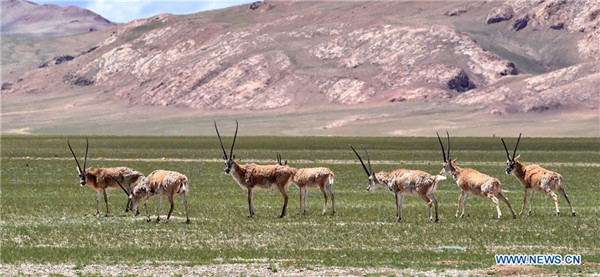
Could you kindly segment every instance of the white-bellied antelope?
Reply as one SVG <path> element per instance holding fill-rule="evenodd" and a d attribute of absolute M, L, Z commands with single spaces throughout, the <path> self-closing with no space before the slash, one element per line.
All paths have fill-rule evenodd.
<path fill-rule="evenodd" d="M 294 174 L 292 169 L 288 166 L 274 165 L 268 165 L 264 166 L 252 164 L 240 164 L 235 161 L 235 157 L 233 151 L 238 130 L 238 123 L 236 119 L 236 129 L 233 138 L 229 156 L 227 154 L 223 145 L 217 126 L 216 122 L 214 123 L 221 148 L 223 152 L 223 158 L 225 165 L 224 173 L 231 175 L 235 181 L 239 184 L 242 189 L 246 190 L 248 194 L 249 218 L 252 218 L 254 214 L 253 201 L 253 190 L 258 189 L 269 189 L 278 188 L 284 199 L 284 203 L 280 217 L 285 217 L 288 201 L 288 196 L 286 188 L 292 180 Z"/>
<path fill-rule="evenodd" d="M 335 175 L 329 168 L 321 167 L 315 168 L 298 168 L 300 169 L 291 168 L 294 170 L 293 181 L 300 190 L 300 214 L 306 214 L 306 204 L 307 192 L 309 188 L 319 188 L 323 194 L 324 200 L 322 214 L 326 214 L 327 208 L 328 194 L 330 194 L 332 206 L 332 214 L 335 214 L 335 199 L 332 187 L 335 179 Z M 277 163 L 282 166 L 287 166 L 287 160 L 282 162 L 280 154 L 277 152 Z"/>
<path fill-rule="evenodd" d="M 499 205 L 499 199 L 506 203 L 515 219 L 516 215 L 508 199 L 502 193 L 501 184 L 499 180 L 471 168 L 462 168 L 456 165 L 456 159 L 452 160 L 450 157 L 450 140 L 448 132 L 447 133 L 448 150 L 445 152 L 443 144 L 439 136 L 436 132 L 442 151 L 444 164 L 440 174 L 451 175 L 456 182 L 458 186 L 462 191 L 461 195 L 459 197 L 457 210 L 455 215 L 458 219 L 460 210 L 462 206 L 461 218 L 464 216 L 466 203 L 468 198 L 471 194 L 482 197 L 487 197 L 493 201 L 497 210 L 497 215 L 500 219 L 502 215 Z"/>
<path fill-rule="evenodd" d="M 88 139 L 86 137 L 86 149 L 83 167 L 82 168 L 70 144 L 69 140 L 67 140 L 68 146 L 77 164 L 78 175 L 80 179 L 80 184 L 82 187 L 86 186 L 98 192 L 97 193 L 96 217 L 99 215 L 99 208 L 101 197 L 103 193 L 106 206 L 106 215 L 109 216 L 109 206 L 107 198 L 107 190 L 113 189 L 117 189 L 120 187 L 118 183 L 113 180 L 121 175 L 120 174 L 124 176 L 125 180 L 130 184 L 136 183 L 139 179 L 145 176 L 139 172 L 126 167 L 86 169 L 89 145 Z M 131 191 L 131 187 L 125 188 L 121 187 L 127 195 Z"/>
<path fill-rule="evenodd" d="M 147 204 L 147 200 L 150 198 L 158 198 L 157 203 L 157 222 L 160 222 L 160 213 L 162 198 L 166 195 L 170 203 L 170 208 L 167 217 L 168 222 L 174 209 L 174 195 L 177 194 L 181 197 L 184 205 L 186 216 L 186 223 L 190 223 L 188 208 L 188 203 L 185 195 L 188 190 L 188 178 L 184 175 L 178 172 L 162 170 L 156 170 L 143 179 L 134 186 L 132 192 L 128 196 L 130 200 L 128 210 L 137 210 L 141 201 L 144 201 L 144 205 L 147 217 L 147 221 L 150 222 L 150 216 Z M 119 182 L 115 179 L 118 184 Z"/>
<path fill-rule="evenodd" d="M 361 157 L 354 148 L 350 146 L 358 158 L 368 177 L 369 181 L 367 188 L 367 192 L 371 192 L 377 187 L 382 187 L 387 189 L 395 195 L 396 203 L 396 220 L 401 222 L 402 216 L 403 196 L 406 194 L 417 194 L 428 204 L 429 210 L 429 219 L 434 220 L 432 214 L 432 205 L 435 210 L 435 222 L 439 222 L 438 211 L 438 203 L 434 195 L 438 182 L 447 178 L 443 176 L 433 176 L 425 172 L 417 170 L 399 169 L 389 172 L 384 172 L 374 173 L 367 150 L 362 146 L 368 161 L 368 169 Z"/>
<path fill-rule="evenodd" d="M 556 215 L 559 216 L 560 214 L 558 203 L 558 197 L 553 191 L 557 191 L 563 196 L 569 205 L 573 216 L 576 216 L 569 197 L 564 190 L 563 176 L 558 173 L 548 170 L 534 164 L 525 164 L 518 161 L 520 155 L 515 157 L 516 152 L 522 135 L 520 134 L 511 157 L 503 138 L 501 138 L 507 157 L 507 163 L 506 174 L 511 174 L 515 176 L 525 188 L 525 193 L 522 206 L 519 215 L 523 213 L 526 204 L 529 191 L 531 190 L 528 215 L 531 215 L 533 197 L 536 190 L 541 193 L 549 195 L 555 203 Z"/>

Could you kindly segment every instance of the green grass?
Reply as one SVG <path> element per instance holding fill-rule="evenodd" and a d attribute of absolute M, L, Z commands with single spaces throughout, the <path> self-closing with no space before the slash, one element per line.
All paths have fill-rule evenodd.
<path fill-rule="evenodd" d="M 451 180 L 440 183 L 436 196 L 440 203 L 440 223 L 434 224 L 427 221 L 427 205 L 418 197 L 406 197 L 402 223 L 394 223 L 394 201 L 392 195 L 382 190 L 366 193 L 366 177 L 359 164 L 313 164 L 330 168 L 335 172 L 336 216 L 321 215 L 322 197 L 317 189 L 309 192 L 308 215 L 298 215 L 298 189 L 291 185 L 288 217 L 277 219 L 283 200 L 276 191 L 255 192 L 255 219 L 247 219 L 246 195 L 230 176 L 223 175 L 223 163 L 156 161 L 115 162 L 109 159 L 87 161 L 90 167 L 128 166 L 147 174 L 155 169 L 175 170 L 187 175 L 191 186 L 189 197 L 191 224 L 186 226 L 181 200 L 176 198 L 174 216 L 169 223 L 146 223 L 143 217 L 124 213 L 126 199 L 122 192 L 114 190 L 108 194 L 113 217 L 94 217 L 96 193 L 89 189 L 79 187 L 74 161 L 22 159 L 18 157 L 71 157 L 63 137 L 3 136 L 2 140 L 1 195 L 2 213 L 1 264 L 39 263 L 102 264 L 139 264 L 145 261 L 181 261 L 186 264 L 251 263 L 256 259 L 267 260 L 273 270 L 279 270 L 289 265 L 280 259 L 291 259 L 295 265 L 307 268 L 319 266 L 387 267 L 442 270 L 451 268 L 468 269 L 487 268 L 494 264 L 494 254 L 581 254 L 585 263 L 600 263 L 600 236 L 595 229 L 600 226 L 598 203 L 600 196 L 599 172 L 600 152 L 598 139 L 522 139 L 520 151 L 523 162 L 572 162 L 593 164 L 577 167 L 566 165 L 547 167 L 563 174 L 578 216 L 554 217 L 551 198 L 537 194 L 534 202 L 533 215 L 512 219 L 506 206 L 500 206 L 505 217 L 496 221 L 494 205 L 487 199 L 471 197 L 467 206 L 468 218 L 454 219 L 459 190 Z M 437 140 L 433 138 L 390 138 L 238 137 L 237 158 L 275 159 L 275 152 L 281 151 L 294 167 L 294 159 L 327 159 L 350 160 L 355 158 L 347 145 L 364 143 L 372 149 L 372 160 L 427 160 L 431 165 L 407 165 L 413 168 L 436 174 L 441 168 Z M 90 137 L 90 158 L 219 158 L 218 142 L 215 137 Z M 459 158 L 459 162 L 490 162 L 498 165 L 473 166 L 479 170 L 499 178 L 518 213 L 524 192 L 516 179 L 503 173 L 505 155 L 498 138 L 454 138 L 452 156 Z M 548 266 L 548 270 L 566 273 L 593 273 L 594 267 L 570 267 Z M 75 151 L 83 155 L 85 145 L 81 138 L 70 138 Z M 376 171 L 393 169 L 394 165 L 373 165 Z M 155 220 L 156 200 L 150 200 L 150 213 Z M 562 198 L 560 204 L 562 214 L 568 214 L 568 207 Z M 456 266 L 440 261 L 461 261 Z M 168 205 L 163 204 L 163 216 L 168 210 Z M 465 247 L 465 252 L 453 246 Z"/>

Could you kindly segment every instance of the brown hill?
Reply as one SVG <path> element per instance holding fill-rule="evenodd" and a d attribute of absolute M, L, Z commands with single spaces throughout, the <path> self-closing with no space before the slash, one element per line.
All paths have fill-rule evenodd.
<path fill-rule="evenodd" d="M 529 112 L 592 112 L 596 119 L 600 101 L 598 48 L 600 3 L 596 1 L 530 1 L 512 0 L 485 2 L 263 2 L 185 16 L 163 15 L 133 21 L 119 27 L 99 43 L 90 44 L 88 50 L 60 54 L 57 58 L 68 54 L 75 59 L 58 63 L 56 58 L 47 60 L 45 66 L 14 78 L 3 85 L 4 98 L 18 102 L 24 99 L 71 99 L 72 105 L 94 105 L 87 110 L 102 110 L 123 114 L 125 105 L 135 110 L 165 111 L 155 107 L 176 107 L 168 113 L 219 114 L 230 111 L 241 113 L 251 110 L 274 110 L 274 114 L 330 110 L 365 109 L 365 115 L 345 116 L 320 125 L 324 131 L 375 119 L 380 121 L 393 116 L 394 112 L 373 116 L 372 110 L 404 109 L 439 110 L 442 106 L 455 107 L 459 116 L 483 114 L 493 115 Z M 389 134 L 420 134 L 420 131 L 398 133 L 392 130 Z"/>
<path fill-rule="evenodd" d="M 115 26 L 115 24 L 99 15 L 88 10 L 73 6 L 62 7 L 48 4 L 40 5 L 24 0 L 2 0 L 0 7 L 2 11 L 1 24 L 2 35 L 21 36 L 61 36 L 101 30 Z"/>

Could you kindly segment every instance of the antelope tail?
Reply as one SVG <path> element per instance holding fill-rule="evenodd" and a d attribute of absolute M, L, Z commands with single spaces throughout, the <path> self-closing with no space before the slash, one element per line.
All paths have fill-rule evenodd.
<path fill-rule="evenodd" d="M 335 178 L 336 177 L 332 174 L 329 174 L 328 179 L 328 181 L 329 185 L 333 185 Z"/>
<path fill-rule="evenodd" d="M 183 190 L 183 192 L 187 192 L 187 181 L 189 180 L 185 179 L 180 181 L 179 187 L 177 191 L 177 193 L 181 193 Z"/>

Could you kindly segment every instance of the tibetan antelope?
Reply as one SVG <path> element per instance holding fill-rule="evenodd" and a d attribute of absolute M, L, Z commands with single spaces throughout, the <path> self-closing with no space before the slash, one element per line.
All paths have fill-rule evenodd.
<path fill-rule="evenodd" d="M 490 198 L 494 202 L 497 212 L 498 220 L 502 215 L 498 199 L 502 200 L 509 207 L 514 219 L 516 215 L 508 199 L 502 193 L 501 184 L 499 180 L 490 176 L 477 171 L 471 168 L 462 168 L 456 165 L 456 159 L 450 159 L 450 139 L 447 131 L 447 136 L 448 150 L 446 152 L 438 133 L 436 132 L 442 151 L 444 164 L 440 174 L 445 175 L 451 175 L 456 182 L 458 186 L 462 191 L 461 195 L 459 197 L 457 210 L 455 216 L 459 218 L 459 212 L 462 205 L 462 211 L 460 214 L 460 218 L 464 217 L 466 204 L 468 197 L 472 194 L 477 196 Z"/>
<path fill-rule="evenodd" d="M 554 201 L 557 216 L 560 215 L 558 204 L 558 198 L 554 191 L 558 191 L 565 199 L 569 205 L 573 216 L 576 215 L 571 203 L 569 197 L 564 190 L 563 176 L 558 173 L 548 170 L 534 164 L 528 165 L 518 161 L 520 155 L 515 157 L 516 152 L 522 135 L 520 134 L 511 157 L 503 138 L 501 138 L 507 157 L 507 163 L 506 174 L 511 174 L 515 176 L 525 188 L 525 193 L 522 206 L 519 215 L 523 213 L 526 204 L 529 191 L 531 190 L 528 215 L 531 215 L 532 211 L 532 202 L 535 190 L 541 193 L 549 195 Z"/>
<path fill-rule="evenodd" d="M 80 179 L 80 184 L 82 187 L 86 186 L 98 192 L 97 193 L 96 217 L 99 215 L 99 207 L 101 199 L 101 195 L 103 194 L 106 207 L 106 216 L 109 216 L 109 207 L 106 190 L 117 189 L 121 186 L 113 180 L 121 175 L 123 175 L 128 184 L 136 183 L 139 179 L 143 178 L 144 174 L 126 167 L 86 169 L 89 145 L 88 139 L 86 137 L 86 151 L 83 166 L 82 168 L 68 140 L 67 141 L 68 146 L 74 158 L 77 165 L 78 175 Z M 131 187 L 125 188 L 121 187 L 127 195 L 131 192 Z"/>
<path fill-rule="evenodd" d="M 382 187 L 387 189 L 395 195 L 396 203 L 396 220 L 401 222 L 402 216 L 403 196 L 406 194 L 417 194 L 429 205 L 429 219 L 434 220 L 432 214 L 432 205 L 435 210 L 435 222 L 439 222 L 438 213 L 438 203 L 434 195 L 438 182 L 447 178 L 443 176 L 433 176 L 425 172 L 417 170 L 399 169 L 389 172 L 384 172 L 374 173 L 371 165 L 369 156 L 366 148 L 362 146 L 368 161 L 368 168 L 354 147 L 350 146 L 358 158 L 368 177 L 369 181 L 367 188 L 367 192 L 371 192 L 377 187 Z"/>
<path fill-rule="evenodd" d="M 334 173 L 329 168 L 321 167 L 315 168 L 302 168 L 298 169 L 292 168 L 294 170 L 293 181 L 300 190 L 300 214 L 306 214 L 306 204 L 307 192 L 309 188 L 319 188 L 323 194 L 324 200 L 322 214 L 326 213 L 327 209 L 328 193 L 331 197 L 332 209 L 332 214 L 335 214 L 335 200 L 332 188 L 335 178 Z M 277 152 L 277 161 L 279 166 L 287 166 L 287 160 L 282 162 L 280 154 Z"/>
<path fill-rule="evenodd" d="M 130 210 L 137 210 L 141 201 L 144 201 L 144 205 L 147 217 L 147 222 L 150 222 L 150 216 L 147 204 L 148 198 L 158 198 L 157 203 L 157 222 L 160 222 L 160 213 L 162 198 L 166 195 L 170 203 L 170 208 L 167 217 L 168 222 L 174 209 L 174 195 L 178 194 L 181 198 L 183 202 L 186 215 L 186 223 L 190 223 L 188 208 L 188 203 L 185 194 L 188 190 L 188 178 L 184 175 L 178 172 L 162 170 L 154 170 L 151 174 L 144 178 L 134 186 L 132 192 L 128 196 L 130 200 L 128 208 Z M 116 182 L 120 184 L 119 181 L 113 178 Z"/>
<path fill-rule="evenodd" d="M 236 119 L 236 129 L 232 141 L 230 152 L 228 156 L 223 145 L 217 126 L 216 122 L 214 123 L 215 127 L 223 154 L 223 158 L 225 165 L 224 174 L 230 174 L 243 190 L 246 190 L 248 194 L 249 218 L 253 217 L 254 213 L 253 200 L 253 190 L 258 189 L 269 189 L 278 188 L 284 199 L 284 203 L 280 217 L 281 218 L 285 216 L 288 202 L 288 195 L 285 188 L 291 183 L 294 172 L 290 167 L 278 165 L 268 165 L 264 166 L 252 164 L 240 164 L 235 161 L 235 156 L 233 152 L 238 130 L 238 123 Z"/>

